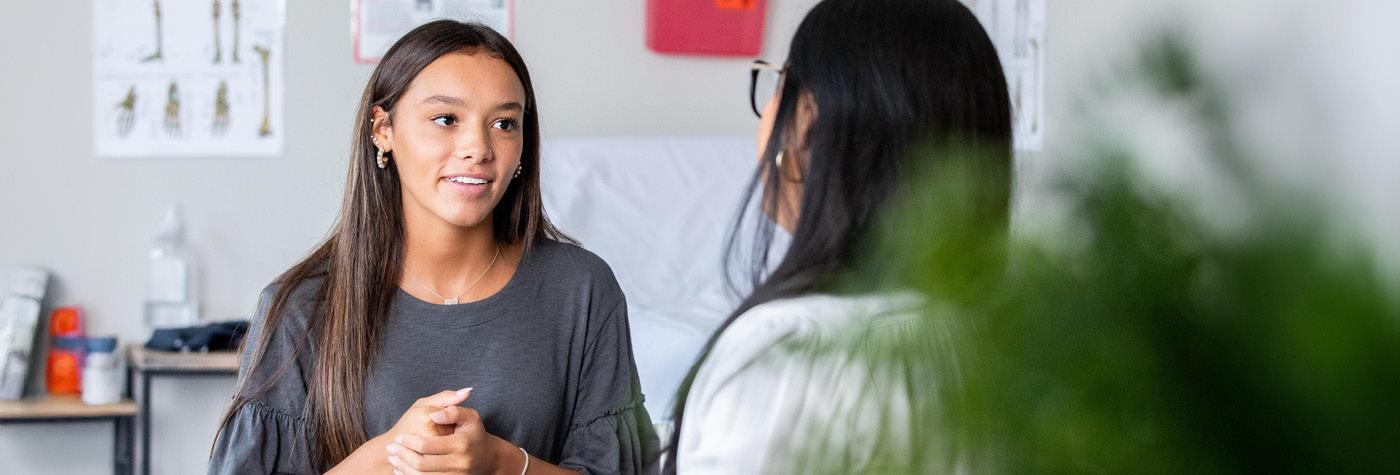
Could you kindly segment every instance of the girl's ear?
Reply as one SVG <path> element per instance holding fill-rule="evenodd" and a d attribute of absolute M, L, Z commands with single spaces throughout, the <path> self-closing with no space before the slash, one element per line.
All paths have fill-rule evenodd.
<path fill-rule="evenodd" d="M 392 124 L 390 122 L 390 116 L 381 106 L 374 106 L 371 115 L 371 135 L 378 147 L 385 152 L 390 152 L 392 148 L 393 134 Z"/>

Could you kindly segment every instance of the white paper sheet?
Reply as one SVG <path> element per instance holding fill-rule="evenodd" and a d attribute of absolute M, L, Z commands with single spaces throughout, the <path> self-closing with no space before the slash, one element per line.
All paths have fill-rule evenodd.
<path fill-rule="evenodd" d="M 1046 4 L 1045 0 L 962 0 L 978 17 L 996 46 L 1002 62 L 1007 81 L 1013 108 L 1013 126 L 1017 151 L 1039 152 L 1042 148 L 1044 132 L 1044 57 Z"/>
<path fill-rule="evenodd" d="M 488 26 L 507 37 L 512 37 L 513 9 L 513 0 L 353 0 L 353 23 L 355 60 L 359 63 L 375 63 L 401 37 L 415 27 L 433 20 L 444 19 L 479 22 Z"/>
<path fill-rule="evenodd" d="M 282 90 L 284 4 L 279 0 L 93 0 L 93 126 L 95 155 L 102 158 L 189 157 L 214 156 L 263 157 L 282 154 Z"/>

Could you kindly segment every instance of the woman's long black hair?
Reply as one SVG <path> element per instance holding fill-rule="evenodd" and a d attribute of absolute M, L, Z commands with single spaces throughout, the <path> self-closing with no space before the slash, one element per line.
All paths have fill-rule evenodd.
<path fill-rule="evenodd" d="M 674 422 L 665 472 L 674 474 L 688 391 L 719 336 L 745 312 L 765 302 L 826 290 L 854 263 L 881 212 L 905 184 L 904 176 L 939 159 L 939 145 L 972 145 L 982 151 L 977 168 L 993 197 L 992 214 L 1005 223 L 1009 208 L 1012 152 L 1011 109 L 1003 69 L 991 40 L 974 15 L 956 0 L 825 0 L 811 9 L 792 40 L 772 135 L 749 187 L 744 210 L 757 199 L 769 216 L 777 216 L 782 187 L 792 174 L 777 173 L 777 156 L 781 152 L 798 164 L 802 187 L 799 215 L 787 250 L 771 273 L 766 272 L 774 230 L 773 221 L 759 218 L 750 252 L 740 252 L 747 216 L 742 210 L 728 238 L 727 268 L 748 257 L 747 271 L 753 290 L 713 333 L 679 388 L 671 417 Z M 815 104 L 815 115 L 805 137 L 792 137 L 799 100 Z M 792 144 L 806 144 L 795 151 Z"/>

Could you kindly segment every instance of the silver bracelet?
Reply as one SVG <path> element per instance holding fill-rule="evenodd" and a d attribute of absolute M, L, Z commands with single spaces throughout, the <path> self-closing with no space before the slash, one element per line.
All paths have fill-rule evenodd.
<path fill-rule="evenodd" d="M 529 467 L 529 463 L 530 457 L 526 450 L 522 447 L 517 447 L 521 452 L 524 457 L 525 462 L 521 472 L 520 471 L 521 475 L 525 475 L 527 472 Z"/>

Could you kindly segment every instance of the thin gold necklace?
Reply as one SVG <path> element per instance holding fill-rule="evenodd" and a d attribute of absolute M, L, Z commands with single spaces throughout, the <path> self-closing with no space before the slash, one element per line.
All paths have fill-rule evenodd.
<path fill-rule="evenodd" d="M 496 245 L 495 255 L 486 269 L 468 286 L 463 291 L 453 298 L 448 298 L 438 294 L 433 287 L 419 280 L 413 276 L 406 270 L 404 270 L 405 275 L 410 279 L 422 287 L 430 291 L 433 295 L 442 300 L 444 305 L 455 305 L 459 303 L 459 299 L 473 288 L 491 269 L 498 258 L 500 253 L 500 246 Z"/>

